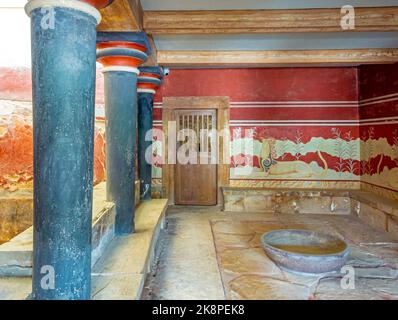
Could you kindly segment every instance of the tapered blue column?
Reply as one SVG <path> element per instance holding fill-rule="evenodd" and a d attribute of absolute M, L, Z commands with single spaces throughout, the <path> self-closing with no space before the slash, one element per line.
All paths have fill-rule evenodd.
<path fill-rule="evenodd" d="M 140 180 L 140 199 L 144 201 L 151 199 L 152 171 L 151 155 L 153 120 L 153 102 L 156 88 L 161 84 L 161 80 L 163 76 L 163 70 L 159 67 L 144 67 L 140 69 L 140 75 L 138 79 L 138 161 L 138 172 Z"/>
<path fill-rule="evenodd" d="M 106 162 L 107 176 L 106 180 L 107 200 L 115 203 L 116 211 L 115 231 L 119 235 L 134 233 L 135 193 L 135 172 L 137 117 L 137 85 L 138 65 L 146 60 L 146 47 L 138 43 L 127 41 L 117 41 L 113 39 L 109 41 L 98 42 L 97 60 L 104 65 L 105 97 L 106 139 Z"/>
<path fill-rule="evenodd" d="M 33 0 L 26 5 L 26 13 L 31 16 L 32 49 L 33 120 L 34 142 L 34 214 L 32 299 L 90 299 L 91 269 L 91 233 L 92 217 L 94 114 L 96 53 L 96 26 L 100 18 L 99 10 L 90 5 L 79 1 Z"/>
<path fill-rule="evenodd" d="M 127 234 L 134 231 L 135 191 L 135 160 L 136 138 L 137 112 L 137 95 L 134 88 L 137 82 L 137 74 L 130 72 L 109 71 L 104 74 L 105 88 L 105 105 L 106 127 L 106 157 L 107 179 L 107 195 L 108 201 L 113 201 L 116 205 L 116 232 L 119 234 Z"/>
<path fill-rule="evenodd" d="M 148 162 L 146 158 L 146 150 L 152 146 L 152 136 L 151 132 L 153 125 L 153 93 L 139 92 L 138 95 L 138 165 L 138 172 L 140 180 L 140 200 L 151 200 L 152 168 L 151 162 Z"/>

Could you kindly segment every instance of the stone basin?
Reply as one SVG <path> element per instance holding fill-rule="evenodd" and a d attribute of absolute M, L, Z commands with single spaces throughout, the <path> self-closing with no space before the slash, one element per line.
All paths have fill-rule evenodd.
<path fill-rule="evenodd" d="M 274 230 L 263 235 L 261 239 L 263 247 L 268 256 L 278 265 L 289 270 L 312 274 L 323 273 L 339 270 L 344 266 L 348 257 L 350 250 L 346 242 L 339 238 L 328 234 L 306 230 Z"/>

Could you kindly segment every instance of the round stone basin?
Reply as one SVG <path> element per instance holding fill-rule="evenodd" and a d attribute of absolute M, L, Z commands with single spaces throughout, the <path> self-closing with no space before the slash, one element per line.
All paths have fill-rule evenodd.
<path fill-rule="evenodd" d="M 307 273 L 323 273 L 338 270 L 345 265 L 350 249 L 346 242 L 334 236 L 323 233 L 306 230 L 274 230 L 263 235 L 261 239 L 264 249 L 269 257 L 278 265 L 289 270 Z"/>

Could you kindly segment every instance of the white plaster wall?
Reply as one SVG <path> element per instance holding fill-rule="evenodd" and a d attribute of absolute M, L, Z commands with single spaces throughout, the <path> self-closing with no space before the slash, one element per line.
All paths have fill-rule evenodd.
<path fill-rule="evenodd" d="M 27 1 L 25 0 L 0 0 L 0 67 L 31 67 L 30 19 L 24 12 L 24 6 Z"/>

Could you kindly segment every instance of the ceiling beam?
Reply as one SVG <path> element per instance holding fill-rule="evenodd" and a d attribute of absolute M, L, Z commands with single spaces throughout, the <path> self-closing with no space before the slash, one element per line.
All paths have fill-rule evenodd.
<path fill-rule="evenodd" d="M 142 31 L 143 27 L 143 10 L 141 4 L 139 0 L 117 0 L 107 7 L 100 10 L 102 17 L 101 22 L 97 28 L 98 31 L 124 31 L 128 32 L 133 31 Z"/>
<path fill-rule="evenodd" d="M 250 34 L 296 32 L 337 32 L 344 31 L 341 26 L 342 19 L 346 14 L 341 12 L 341 8 L 326 9 L 250 10 L 206 11 L 144 11 L 144 28 L 147 33 L 163 35 L 172 34 Z M 374 31 L 398 31 L 398 6 L 392 7 L 355 8 L 355 29 L 349 31 L 365 32 Z"/>
<path fill-rule="evenodd" d="M 351 65 L 389 63 L 393 63 L 398 62 L 398 49 L 351 49 L 349 50 L 313 50 L 291 51 L 158 51 L 157 62 L 161 65 L 167 67 L 255 67 L 303 65 L 318 65 L 322 64 L 333 65 Z"/>

